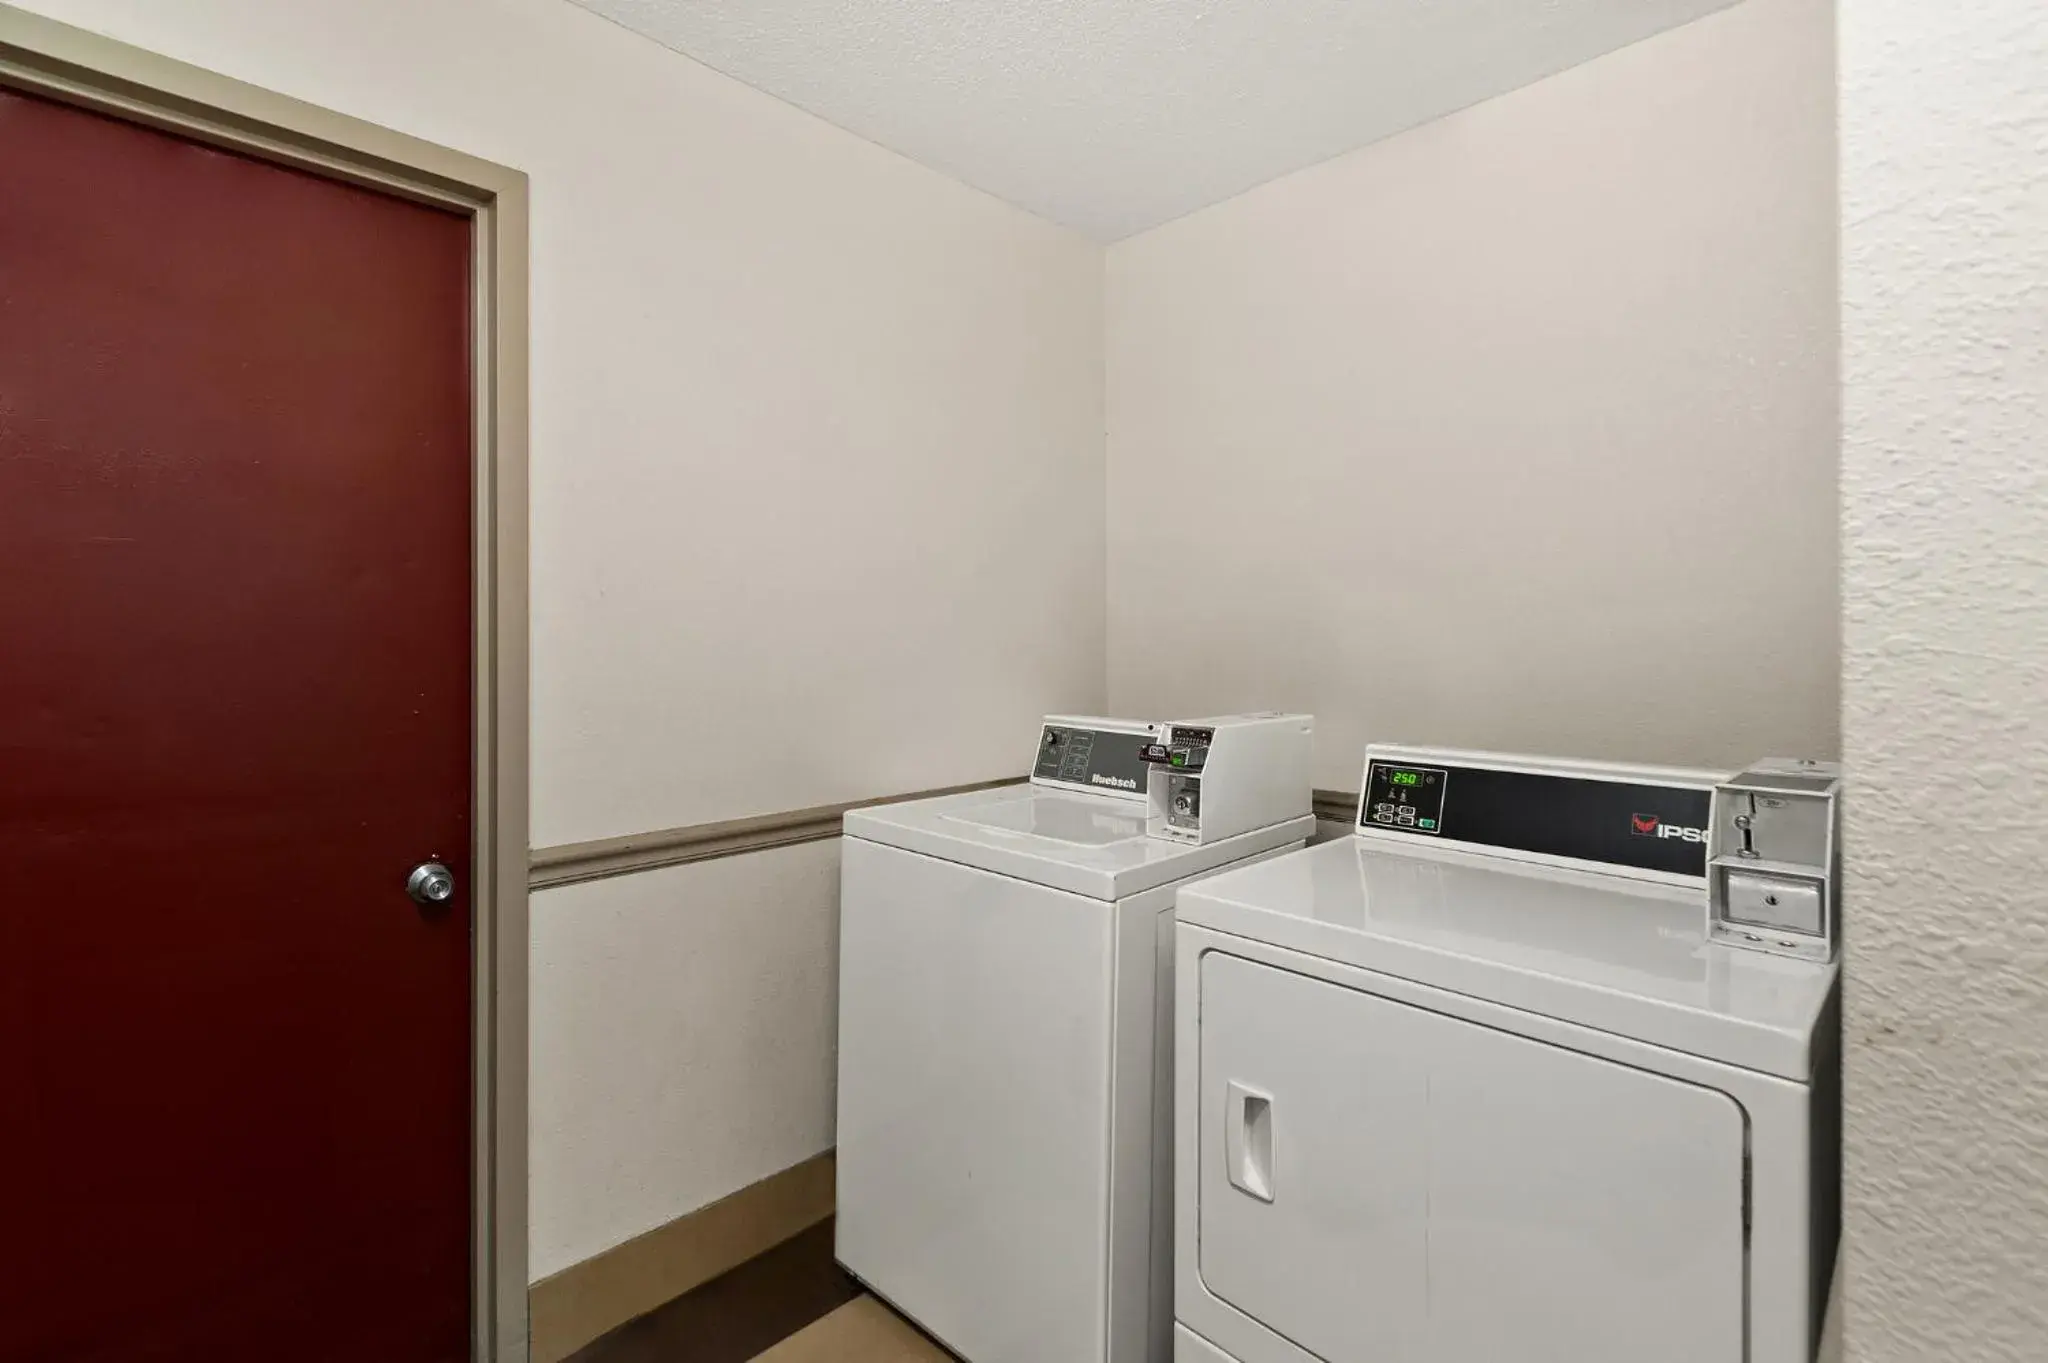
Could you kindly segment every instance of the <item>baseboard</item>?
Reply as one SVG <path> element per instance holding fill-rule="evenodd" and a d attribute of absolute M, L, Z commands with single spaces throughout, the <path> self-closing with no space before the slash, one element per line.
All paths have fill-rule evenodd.
<path fill-rule="evenodd" d="M 835 1155 L 828 1151 L 531 1285 L 531 1363 L 557 1363 L 601 1335 L 680 1296 L 806 1230 L 833 1213 L 835 1196 Z"/>

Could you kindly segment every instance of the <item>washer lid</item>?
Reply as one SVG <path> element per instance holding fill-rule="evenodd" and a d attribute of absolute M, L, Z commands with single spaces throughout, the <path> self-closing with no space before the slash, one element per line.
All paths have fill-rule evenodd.
<path fill-rule="evenodd" d="M 1147 821 L 1144 807 L 1103 799 L 1069 795 L 1048 795 L 1033 791 L 1029 796 L 985 803 L 957 813 L 941 813 L 940 818 L 979 829 L 1028 834 L 1073 846 L 1101 847 L 1145 835 Z"/>
<path fill-rule="evenodd" d="M 1808 1081 L 1813 1072 L 1817 1028 L 1831 1006 L 1837 967 L 1712 944 L 1705 938 L 1705 909 L 1698 890 L 1642 884 L 1595 873 L 1507 864 L 1492 858 L 1444 849 L 1388 850 L 1354 837 L 1227 873 L 1186 888 L 1176 897 L 1179 920 L 1784 1078 Z"/>
<path fill-rule="evenodd" d="M 1144 809 L 1119 798 L 1049 790 L 1022 784 L 849 811 L 844 826 L 846 835 L 937 857 L 1096 899 L 1117 900 L 1307 838 L 1314 830 L 1313 815 L 1199 847 L 1147 836 Z"/>

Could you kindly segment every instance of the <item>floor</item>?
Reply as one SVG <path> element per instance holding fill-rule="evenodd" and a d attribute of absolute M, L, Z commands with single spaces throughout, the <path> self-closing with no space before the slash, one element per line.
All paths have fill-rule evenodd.
<path fill-rule="evenodd" d="M 865 1295 L 835 1311 L 758 1357 L 761 1363 L 828 1363 L 835 1360 L 845 1363 L 955 1363 L 951 1356 L 872 1297 Z"/>
<path fill-rule="evenodd" d="M 623 1325 L 572 1355 L 565 1363 L 959 1363 L 956 1359 L 869 1294 L 839 1268 L 833 1258 L 833 1222 L 831 1218 L 648 1315 Z M 1834 1288 L 1829 1297 L 1828 1327 L 1817 1357 L 1821 1363 L 1840 1363 L 1839 1300 L 1842 1265 L 1838 1258 Z"/>
<path fill-rule="evenodd" d="M 828 1220 L 649 1314 L 621 1326 L 573 1354 L 565 1363 L 952 1363 L 954 1358 L 871 1296 L 839 1268 L 833 1258 L 833 1221 Z"/>

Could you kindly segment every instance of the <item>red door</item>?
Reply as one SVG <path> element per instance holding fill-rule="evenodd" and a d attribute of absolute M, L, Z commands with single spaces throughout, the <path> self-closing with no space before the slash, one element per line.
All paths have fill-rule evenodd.
<path fill-rule="evenodd" d="M 41 100 L 0 91 L 0 1361 L 460 1360 L 468 1351 L 470 1096 L 471 449 L 468 219 Z M 454 870 L 459 890 L 444 910 L 424 912 L 405 893 L 408 870 L 436 854 Z"/>

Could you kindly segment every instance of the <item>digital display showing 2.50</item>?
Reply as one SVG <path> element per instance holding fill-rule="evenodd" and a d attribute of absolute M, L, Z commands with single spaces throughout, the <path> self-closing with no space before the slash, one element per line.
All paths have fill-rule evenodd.
<path fill-rule="evenodd" d="M 1444 768 L 1407 766 L 1373 762 L 1369 767 L 1366 796 L 1359 816 L 1362 827 L 1431 836 L 1443 836 L 1444 800 L 1449 772 Z"/>

